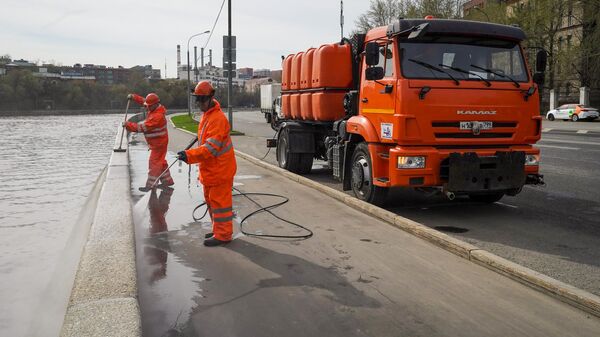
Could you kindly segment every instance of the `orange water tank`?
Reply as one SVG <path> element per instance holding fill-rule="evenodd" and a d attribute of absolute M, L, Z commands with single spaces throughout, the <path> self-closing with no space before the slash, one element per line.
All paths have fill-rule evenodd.
<path fill-rule="evenodd" d="M 290 95 L 290 103 L 291 119 L 301 119 L 301 112 L 300 95 L 299 93 L 295 93 Z"/>
<path fill-rule="evenodd" d="M 300 88 L 300 83 L 301 65 L 302 59 L 304 52 L 300 52 L 296 54 L 295 54 L 292 60 L 290 79 L 290 89 L 292 90 L 296 90 Z"/>
<path fill-rule="evenodd" d="M 302 119 L 305 120 L 314 120 L 314 117 L 312 111 L 312 94 L 310 93 L 302 93 L 300 96 L 300 114 Z"/>
<path fill-rule="evenodd" d="M 291 114 L 290 99 L 290 95 L 288 94 L 283 94 L 281 100 L 281 112 L 285 120 L 286 119 L 291 119 Z"/>
<path fill-rule="evenodd" d="M 345 114 L 343 103 L 345 92 L 319 92 L 312 94 L 312 112 L 314 120 L 319 121 L 334 121 L 342 118 Z"/>
<path fill-rule="evenodd" d="M 337 88 L 350 88 L 352 84 L 352 69 L 351 48 L 350 44 L 326 44 L 319 47 L 315 52 L 313 58 L 312 81 L 312 88 L 318 88 L 330 87 Z"/>
<path fill-rule="evenodd" d="M 282 66 L 282 90 L 289 90 L 290 81 L 291 73 L 291 65 L 294 54 L 289 54 L 284 60 Z"/>
<path fill-rule="evenodd" d="M 311 48 L 306 51 L 302 57 L 301 65 L 300 84 L 300 89 L 307 89 L 312 87 L 312 73 L 313 59 L 315 48 Z"/>

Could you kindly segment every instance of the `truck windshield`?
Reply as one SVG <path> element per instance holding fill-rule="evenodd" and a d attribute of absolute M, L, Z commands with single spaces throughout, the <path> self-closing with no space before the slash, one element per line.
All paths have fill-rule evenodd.
<path fill-rule="evenodd" d="M 487 83 L 495 81 L 510 82 L 527 82 L 528 78 L 521 51 L 517 43 L 508 41 L 468 37 L 427 37 L 417 42 L 400 40 L 401 70 L 404 78 L 425 79 L 450 79 L 482 81 L 483 79 Z M 420 65 L 423 63 L 442 69 L 448 74 Z"/>

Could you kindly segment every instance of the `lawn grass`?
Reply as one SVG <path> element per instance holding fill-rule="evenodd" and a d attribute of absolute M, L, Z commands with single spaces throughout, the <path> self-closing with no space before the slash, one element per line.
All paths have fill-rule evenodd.
<path fill-rule="evenodd" d="M 189 115 L 185 114 L 182 115 L 174 116 L 171 118 L 174 124 L 177 128 L 185 129 L 186 130 L 194 133 L 197 134 L 198 130 L 198 123 L 194 120 Z M 234 130 L 233 130 L 229 133 L 232 135 L 244 135 L 244 133 Z"/>

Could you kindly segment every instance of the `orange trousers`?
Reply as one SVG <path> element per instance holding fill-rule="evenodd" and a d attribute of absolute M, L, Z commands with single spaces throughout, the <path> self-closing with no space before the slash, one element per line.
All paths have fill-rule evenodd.
<path fill-rule="evenodd" d="M 213 186 L 203 186 L 204 190 L 204 197 L 207 204 L 212 221 L 214 237 L 219 240 L 224 241 L 229 241 L 232 239 L 233 229 L 232 222 L 233 218 L 232 199 L 232 191 L 233 181 Z"/>
<path fill-rule="evenodd" d="M 157 180 L 160 175 L 168 166 L 166 159 L 165 159 L 167 151 L 167 145 L 151 149 L 149 160 L 149 167 L 148 178 L 146 183 L 146 187 L 150 187 Z M 174 182 L 171 176 L 169 170 L 161 177 L 160 182 L 168 186 L 173 185 Z"/>

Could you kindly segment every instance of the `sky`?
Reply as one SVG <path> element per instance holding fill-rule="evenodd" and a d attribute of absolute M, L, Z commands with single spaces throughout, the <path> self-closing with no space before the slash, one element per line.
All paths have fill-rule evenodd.
<path fill-rule="evenodd" d="M 177 45 L 181 45 L 181 62 L 186 63 L 187 42 L 191 35 L 212 29 L 223 0 L 148 0 L 144 1 L 112 0 L 92 1 L 84 0 L 0 0 L 0 55 L 10 54 L 11 58 L 70 66 L 76 63 L 103 65 L 110 67 L 122 66 L 127 68 L 137 65 L 151 65 L 165 77 L 165 63 L 168 78 L 176 77 Z M 232 0 L 232 35 L 237 36 L 237 67 L 281 69 L 281 56 L 340 40 L 340 0 Z M 222 36 L 227 34 L 227 0 L 206 48 L 213 50 L 213 64 L 222 67 Z M 370 0 L 344 0 L 344 34 L 346 38 L 354 28 L 357 17 L 368 10 Z M 191 63 L 193 63 L 193 46 L 198 46 L 198 57 L 200 57 L 200 48 L 206 45 L 209 33 L 192 38 L 190 42 Z"/>

